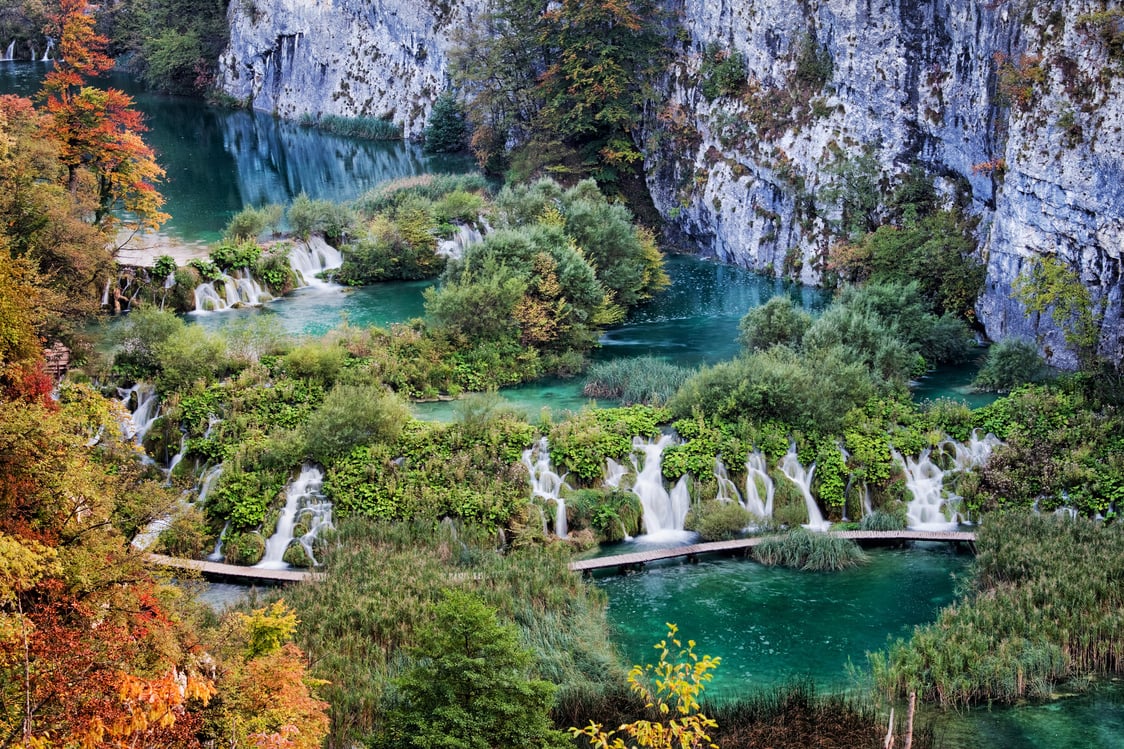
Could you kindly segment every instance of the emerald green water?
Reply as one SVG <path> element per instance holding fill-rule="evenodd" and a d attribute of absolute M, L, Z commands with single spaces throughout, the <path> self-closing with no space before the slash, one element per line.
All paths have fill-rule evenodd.
<path fill-rule="evenodd" d="M 939 609 L 954 599 L 955 577 L 963 573 L 970 558 L 954 554 L 945 544 L 929 548 L 909 550 L 871 550 L 869 565 L 836 573 L 818 573 L 767 567 L 751 561 L 724 559 L 650 567 L 640 574 L 600 578 L 597 583 L 609 596 L 608 616 L 622 654 L 628 663 L 646 663 L 652 658 L 652 645 L 664 636 L 664 622 L 677 623 L 681 636 L 697 641 L 696 653 L 722 657 L 722 663 L 705 694 L 711 699 L 729 699 L 747 690 L 774 687 L 808 675 L 824 689 L 846 689 L 856 686 L 847 664 L 865 667 L 865 653 L 883 647 L 889 635 L 905 636 L 913 626 L 934 620 Z"/>

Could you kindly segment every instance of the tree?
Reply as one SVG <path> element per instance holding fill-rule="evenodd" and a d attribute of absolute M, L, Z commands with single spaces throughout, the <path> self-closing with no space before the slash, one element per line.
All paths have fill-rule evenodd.
<path fill-rule="evenodd" d="M 579 143 L 594 143 L 600 157 L 611 166 L 623 166 L 634 162 L 641 157 L 632 141 L 631 132 L 638 121 L 648 90 L 647 76 L 660 64 L 662 46 L 657 22 L 660 16 L 657 5 L 649 0 L 563 0 L 554 4 L 544 13 L 540 41 L 551 50 L 551 63 L 540 80 L 544 101 L 543 120 L 564 138 Z"/>
<path fill-rule="evenodd" d="M 661 655 L 658 664 L 634 665 L 627 677 L 631 690 L 643 699 L 647 708 L 656 710 L 661 720 L 642 719 L 623 725 L 619 729 L 606 732 L 601 724 L 593 723 L 583 729 L 571 728 L 573 736 L 585 736 L 596 749 L 624 749 L 628 744 L 620 737 L 622 733 L 635 741 L 635 746 L 654 749 L 699 749 L 706 747 L 717 749 L 708 732 L 718 724 L 702 712 L 699 697 L 707 684 L 713 677 L 712 671 L 720 665 L 721 659 L 705 655 L 700 657 L 694 653 L 695 641 L 688 640 L 686 646 L 676 636 L 679 628 L 669 622 L 667 638 L 654 645 Z M 671 661 L 673 647 L 676 651 Z"/>
<path fill-rule="evenodd" d="M 1079 368 L 1090 371 L 1097 365 L 1097 353 L 1104 304 L 1097 306 L 1088 288 L 1081 283 L 1080 276 L 1062 260 L 1054 256 L 1046 256 L 1033 263 L 1028 272 L 1020 275 L 1014 285 L 1015 297 L 1031 312 L 1041 314 L 1049 311 L 1052 321 L 1063 330 L 1065 342 L 1075 351 Z"/>
<path fill-rule="evenodd" d="M 803 336 L 811 324 L 811 316 L 806 312 L 796 307 L 792 300 L 785 296 L 777 296 L 760 306 L 752 309 L 743 317 L 739 324 L 740 333 L 739 340 L 745 348 L 751 351 L 765 350 L 774 345 L 780 344 L 798 347 Z"/>
<path fill-rule="evenodd" d="M 93 223 L 107 228 L 118 222 L 113 210 L 122 209 L 133 218 L 123 222 L 136 227 L 157 228 L 168 216 L 160 211 L 164 200 L 152 185 L 164 177 L 164 170 L 156 163 L 154 153 L 138 134 L 145 129 L 140 113 L 133 108 L 133 99 L 117 89 L 101 89 L 86 85 L 87 79 L 108 71 L 114 63 L 105 52 L 106 38 L 94 31 L 94 20 L 87 0 L 59 0 L 58 11 L 51 15 L 48 33 L 58 39 L 59 59 L 45 78 L 41 95 L 51 119 L 47 135 L 59 144 L 59 159 L 67 169 L 66 186 L 72 195 L 78 194 L 84 175 L 92 177 L 95 202 Z"/>
<path fill-rule="evenodd" d="M 424 134 L 425 150 L 434 153 L 454 153 L 464 150 L 466 144 L 467 126 L 463 107 L 452 94 L 446 93 L 438 97 L 431 112 Z"/>
<path fill-rule="evenodd" d="M 549 683 L 530 676 L 531 652 L 520 645 L 515 626 L 499 622 L 496 612 L 472 594 L 450 590 L 434 609 L 434 619 L 420 634 L 417 645 L 409 651 L 416 663 L 397 680 L 401 700 L 391 717 L 394 745 L 423 749 L 541 749 L 570 746 L 567 735 L 551 726 L 549 713 L 555 688 Z"/>

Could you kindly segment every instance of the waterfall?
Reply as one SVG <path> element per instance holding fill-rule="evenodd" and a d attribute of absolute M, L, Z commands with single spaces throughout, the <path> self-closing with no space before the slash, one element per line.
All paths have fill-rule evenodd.
<path fill-rule="evenodd" d="M 107 280 L 102 294 L 100 306 L 103 307 L 109 307 L 110 293 L 114 279 L 110 276 Z"/>
<path fill-rule="evenodd" d="M 3 57 L 0 60 L 1 61 L 10 61 L 14 60 L 14 52 L 16 44 L 16 40 L 12 40 L 7 47 Z"/>
<path fill-rule="evenodd" d="M 640 437 L 634 437 L 631 459 L 637 475 L 632 491 L 640 498 L 643 512 L 643 524 L 647 535 L 683 531 L 685 518 L 690 506 L 690 499 L 685 476 L 680 479 L 670 493 L 664 488 L 661 469 L 662 451 L 675 439 L 670 435 L 662 435 L 654 441 L 646 441 Z"/>
<path fill-rule="evenodd" d="M 217 281 L 202 284 L 194 290 L 195 313 L 227 310 L 240 306 L 258 306 L 273 298 L 246 269 L 234 269 L 231 276 L 224 273 Z M 220 294 L 217 286 L 220 282 L 224 291 Z"/>
<path fill-rule="evenodd" d="M 973 431 L 967 443 L 960 443 L 950 438 L 943 440 L 938 447 L 946 454 L 951 455 L 953 466 L 947 471 L 941 469 L 931 458 L 931 448 L 925 448 L 916 460 L 903 456 L 896 450 L 891 451 L 894 457 L 902 465 L 906 475 L 906 484 L 913 496 L 907 507 L 907 521 L 910 528 L 930 530 L 945 530 L 956 527 L 961 518 L 957 506 L 960 496 L 945 491 L 944 480 L 947 475 L 983 465 L 995 447 L 1002 443 L 991 433 L 980 439 L 977 431 Z"/>
<path fill-rule="evenodd" d="M 283 559 L 286 550 L 294 540 L 293 531 L 299 514 L 310 514 L 312 528 L 306 536 L 313 536 L 315 532 L 326 521 L 330 526 L 330 502 L 326 502 L 320 492 L 323 479 L 323 473 L 320 468 L 305 463 L 299 475 L 286 489 L 286 502 L 278 521 L 274 534 L 267 540 L 265 552 L 261 561 L 255 567 L 281 570 L 290 566 Z M 298 541 L 304 545 L 304 536 Z M 310 549 L 310 545 L 305 547 L 306 551 Z"/>
<path fill-rule="evenodd" d="M 171 520 L 171 515 L 166 515 L 155 519 L 146 525 L 143 531 L 140 532 L 132 539 L 131 544 L 134 548 L 141 550 L 148 550 L 158 539 L 160 534 L 169 527 Z"/>
<path fill-rule="evenodd" d="M 459 225 L 453 237 L 446 240 L 439 240 L 436 250 L 436 254 L 452 260 L 460 259 L 469 246 L 482 241 L 484 235 L 473 225 Z"/>
<path fill-rule="evenodd" d="M 216 540 L 215 546 L 212 552 L 207 557 L 207 561 L 219 562 L 223 562 L 223 541 L 231 523 L 228 520 Z"/>
<path fill-rule="evenodd" d="M 289 259 L 290 265 L 296 275 L 301 286 L 327 287 L 329 283 L 320 279 L 317 275 L 341 268 L 343 261 L 342 254 L 320 237 L 312 235 L 307 242 L 297 242 L 289 252 Z"/>
<path fill-rule="evenodd" d="M 715 462 L 714 475 L 717 481 L 718 487 L 716 499 L 723 502 L 736 502 L 743 505 L 740 494 L 735 484 L 728 477 L 727 470 L 720 457 L 716 457 Z"/>
<path fill-rule="evenodd" d="M 748 455 L 746 465 L 747 474 L 744 501 L 746 508 L 753 514 L 763 520 L 772 517 L 775 491 L 775 485 L 768 473 L 766 458 L 760 451 L 755 450 Z M 758 478 L 765 488 L 765 498 L 761 499 Z"/>
<path fill-rule="evenodd" d="M 146 383 L 138 383 L 127 389 L 118 388 L 118 395 L 125 408 L 132 411 L 122 424 L 122 432 L 126 438 L 132 440 L 138 445 L 142 443 L 146 435 L 158 416 L 158 397 L 153 386 Z M 137 405 L 134 409 L 130 409 L 130 404 L 135 395 Z"/>
<path fill-rule="evenodd" d="M 207 497 L 221 475 L 223 468 L 223 464 L 219 463 L 208 470 L 203 476 L 199 486 L 199 492 L 195 503 L 201 507 L 205 505 Z"/>
<path fill-rule="evenodd" d="M 561 491 L 564 486 L 564 477 L 555 473 L 551 467 L 548 440 L 543 436 L 536 445 L 522 452 L 522 463 L 527 468 L 531 484 L 532 495 L 556 502 L 555 533 L 560 538 L 565 538 L 568 533 L 565 502 L 561 495 Z"/>
<path fill-rule="evenodd" d="M 172 458 L 166 470 L 166 485 L 171 485 L 174 471 L 183 458 L 186 449 L 187 439 L 187 434 L 182 434 L 178 452 Z"/>
<path fill-rule="evenodd" d="M 628 469 L 623 465 L 611 458 L 607 458 L 606 472 L 603 481 L 603 485 L 615 489 L 621 489 L 620 484 L 623 478 L 627 475 Z"/>
<path fill-rule="evenodd" d="M 52 38 L 48 37 L 46 41 L 46 46 L 42 57 L 40 60 L 41 62 L 45 62 L 49 61 L 49 55 L 54 46 L 54 41 Z"/>
<path fill-rule="evenodd" d="M 800 489 L 804 499 L 809 517 L 808 522 L 804 527 L 814 531 L 825 531 L 830 527 L 830 523 L 825 521 L 819 508 L 811 494 L 811 486 L 815 469 L 815 464 L 806 469 L 800 464 L 797 453 L 795 443 L 791 443 L 789 451 L 782 460 L 780 466 L 781 472 Z"/>
<path fill-rule="evenodd" d="M 301 508 L 297 516 L 298 523 L 303 517 L 308 519 L 309 530 L 298 539 L 313 567 L 318 564 L 313 551 L 313 544 L 320 532 L 334 528 L 332 521 L 332 506 L 330 501 L 322 497 L 309 499 Z"/>

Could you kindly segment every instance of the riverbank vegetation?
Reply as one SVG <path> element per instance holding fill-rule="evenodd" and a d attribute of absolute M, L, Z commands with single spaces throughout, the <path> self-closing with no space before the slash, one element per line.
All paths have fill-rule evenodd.
<path fill-rule="evenodd" d="M 885 654 L 871 655 L 874 676 L 880 687 L 896 697 L 915 691 L 924 699 L 946 706 L 1016 702 L 1027 698 L 1047 698 L 1061 682 L 1072 679 L 1085 680 L 1099 674 L 1120 673 L 1124 648 L 1124 591 L 1119 584 L 1124 565 L 1120 550 L 1124 534 L 1119 524 L 1109 525 L 1088 519 L 1008 513 L 990 514 L 978 531 L 976 568 L 968 597 L 943 611 L 935 624 L 917 627 L 909 640 L 897 640 Z"/>

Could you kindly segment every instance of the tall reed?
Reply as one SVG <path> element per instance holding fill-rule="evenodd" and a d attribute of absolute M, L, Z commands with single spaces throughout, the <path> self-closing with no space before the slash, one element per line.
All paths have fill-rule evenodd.
<path fill-rule="evenodd" d="M 1081 518 L 1073 520 L 1024 513 L 990 515 L 983 522 L 976 542 L 979 551 L 971 594 L 963 601 L 944 609 L 936 623 L 915 628 L 912 638 L 892 643 L 887 652 L 869 655 L 875 680 L 890 695 L 902 696 L 915 689 L 922 698 L 950 706 L 981 702 L 1010 702 L 1049 695 L 1054 684 L 1069 679 L 1124 670 L 1124 528 Z"/>

